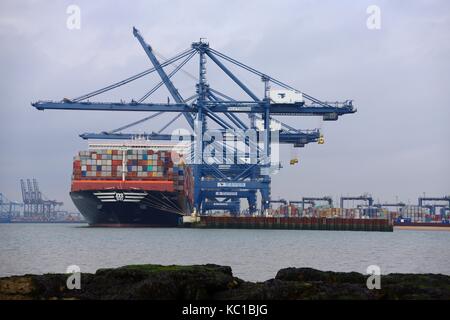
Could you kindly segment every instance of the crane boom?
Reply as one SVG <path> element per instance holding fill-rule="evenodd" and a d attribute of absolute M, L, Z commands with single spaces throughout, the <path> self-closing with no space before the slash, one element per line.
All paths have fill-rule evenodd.
<path fill-rule="evenodd" d="M 185 103 L 185 102 L 178 90 L 175 87 L 173 83 L 167 75 L 160 63 L 154 54 L 152 49 L 150 45 L 146 43 L 144 39 L 138 30 L 133 26 L 133 33 L 140 43 L 147 55 L 150 60 L 167 88 L 172 97 L 177 104 L 181 104 Z M 191 127 L 192 129 L 194 126 L 193 117 L 188 113 L 183 113 L 186 119 Z"/>

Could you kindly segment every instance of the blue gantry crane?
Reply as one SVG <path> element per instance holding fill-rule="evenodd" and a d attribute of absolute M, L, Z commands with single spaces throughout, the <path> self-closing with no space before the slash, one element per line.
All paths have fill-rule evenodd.
<path fill-rule="evenodd" d="M 23 203 L 18 202 L 9 200 L 4 194 L 0 192 L 0 221 L 5 222 L 9 222 L 11 218 L 15 216 L 19 216 L 23 207 Z"/>
<path fill-rule="evenodd" d="M 333 201 L 331 197 L 330 196 L 327 196 L 323 197 L 303 197 L 302 200 L 302 210 L 304 210 L 304 204 L 306 204 L 309 202 L 315 203 L 320 201 L 325 202 L 327 202 L 329 207 L 332 208 L 333 206 Z"/>
<path fill-rule="evenodd" d="M 55 214 L 55 213 L 64 203 L 54 200 L 50 200 L 46 198 L 41 191 L 38 184 L 37 180 L 33 178 L 34 179 L 26 179 L 26 184 L 24 179 L 21 179 L 20 181 L 22 196 L 24 207 L 24 216 L 28 217 L 35 215 L 40 215 L 48 217 Z"/>
<path fill-rule="evenodd" d="M 289 201 L 289 204 L 292 205 L 301 205 L 302 207 L 303 210 L 304 208 L 304 206 L 307 205 L 314 206 L 315 204 L 315 202 L 311 200 L 293 200 Z"/>
<path fill-rule="evenodd" d="M 443 208 L 441 211 L 444 213 L 449 210 L 450 206 L 450 196 L 434 197 L 427 197 L 423 196 L 425 197 L 419 197 L 418 200 L 418 206 L 421 207 L 425 207 L 430 209 L 430 213 L 432 214 L 436 214 L 436 209 L 439 208 Z"/>
<path fill-rule="evenodd" d="M 275 142 L 301 147 L 312 142 L 324 143 L 319 130 L 302 130 L 289 126 L 274 117 L 320 116 L 326 121 L 334 121 L 343 115 L 357 112 L 350 100 L 339 102 L 325 102 L 313 97 L 210 47 L 204 39 L 193 43 L 190 48 L 160 63 L 153 49 L 137 29 L 133 27 L 133 33 L 144 50 L 153 67 L 123 80 L 73 99 L 64 98 L 60 101 L 39 101 L 31 104 L 38 110 L 63 110 L 141 111 L 152 112 L 149 116 L 113 130 L 96 133 L 86 133 L 79 135 L 84 139 L 134 139 L 136 134 L 124 132 L 124 130 L 167 113 L 175 114 L 174 118 L 162 126 L 160 130 L 138 135 L 145 140 L 186 141 L 191 145 L 191 163 L 194 181 L 193 213 L 202 213 L 217 209 L 239 212 L 240 199 L 247 199 L 252 215 L 257 211 L 257 192 L 261 199 L 260 212 L 266 212 L 270 204 L 270 171 L 281 165 L 271 160 L 271 144 Z M 139 79 L 153 72 L 157 73 L 162 80 L 139 99 L 132 99 L 128 102 L 90 102 L 91 98 Z M 212 87 L 207 81 L 207 58 L 211 61 L 229 77 L 248 97 L 244 100 L 232 97 Z M 199 55 L 195 92 L 187 98 L 183 97 L 172 81 L 173 76 L 187 64 L 195 55 Z M 262 94 L 258 95 L 234 74 L 227 64 L 237 67 L 258 77 L 263 83 Z M 190 129 L 190 134 L 168 134 L 163 132 L 181 116 L 185 117 Z M 160 103 L 146 102 L 147 99 L 163 85 L 167 88 L 172 101 Z M 242 140 L 247 151 L 243 152 L 244 156 L 240 157 L 236 145 L 231 147 L 226 142 L 230 142 Z M 248 137 L 249 131 L 257 133 L 257 143 Z M 254 155 L 253 161 L 241 161 L 243 157 L 248 156 Z M 170 65 L 176 68 L 168 74 L 165 68 Z M 212 159 L 204 156 L 205 152 L 211 150 Z M 207 133 L 213 129 L 212 125 L 218 127 L 213 135 Z M 279 90 L 270 90 L 273 85 Z M 231 151 L 232 156 L 226 154 Z"/>

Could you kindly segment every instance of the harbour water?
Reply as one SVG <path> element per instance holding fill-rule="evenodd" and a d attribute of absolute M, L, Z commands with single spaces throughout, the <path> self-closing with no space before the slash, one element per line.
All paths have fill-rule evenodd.
<path fill-rule="evenodd" d="M 200 264 L 211 263 L 231 266 L 235 276 L 251 281 L 261 281 L 273 278 L 279 269 L 287 267 L 310 267 L 322 270 L 366 272 L 367 266 L 378 265 L 383 273 L 440 273 L 450 275 L 450 251 L 448 247 L 450 240 L 450 231 L 425 231 L 397 230 L 390 232 L 280 230 L 182 229 L 171 228 L 165 229 L 137 228 L 91 228 L 83 224 L 0 224 L 0 276 L 18 275 L 23 274 L 64 273 L 69 265 L 78 265 L 82 272 L 95 272 L 98 268 L 115 267 L 131 264 Z"/>

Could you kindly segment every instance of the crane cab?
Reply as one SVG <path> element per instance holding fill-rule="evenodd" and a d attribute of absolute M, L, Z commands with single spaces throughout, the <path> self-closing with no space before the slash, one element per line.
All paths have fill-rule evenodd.
<path fill-rule="evenodd" d="M 324 140 L 323 134 L 322 136 L 321 134 L 318 140 L 318 144 L 324 144 L 325 141 Z"/>
<path fill-rule="evenodd" d="M 269 92 L 269 97 L 272 103 L 279 104 L 302 104 L 304 103 L 303 94 L 299 92 L 293 90 L 279 89 L 271 89 Z"/>

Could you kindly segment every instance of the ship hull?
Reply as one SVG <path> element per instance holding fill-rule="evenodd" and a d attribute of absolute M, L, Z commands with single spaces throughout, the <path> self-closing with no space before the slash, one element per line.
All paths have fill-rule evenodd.
<path fill-rule="evenodd" d="M 178 192 L 150 191 L 127 189 L 121 190 L 86 190 L 72 191 L 70 195 L 73 202 L 90 226 L 103 227 L 176 227 L 181 223 L 183 214 L 186 210 L 184 202 Z"/>

